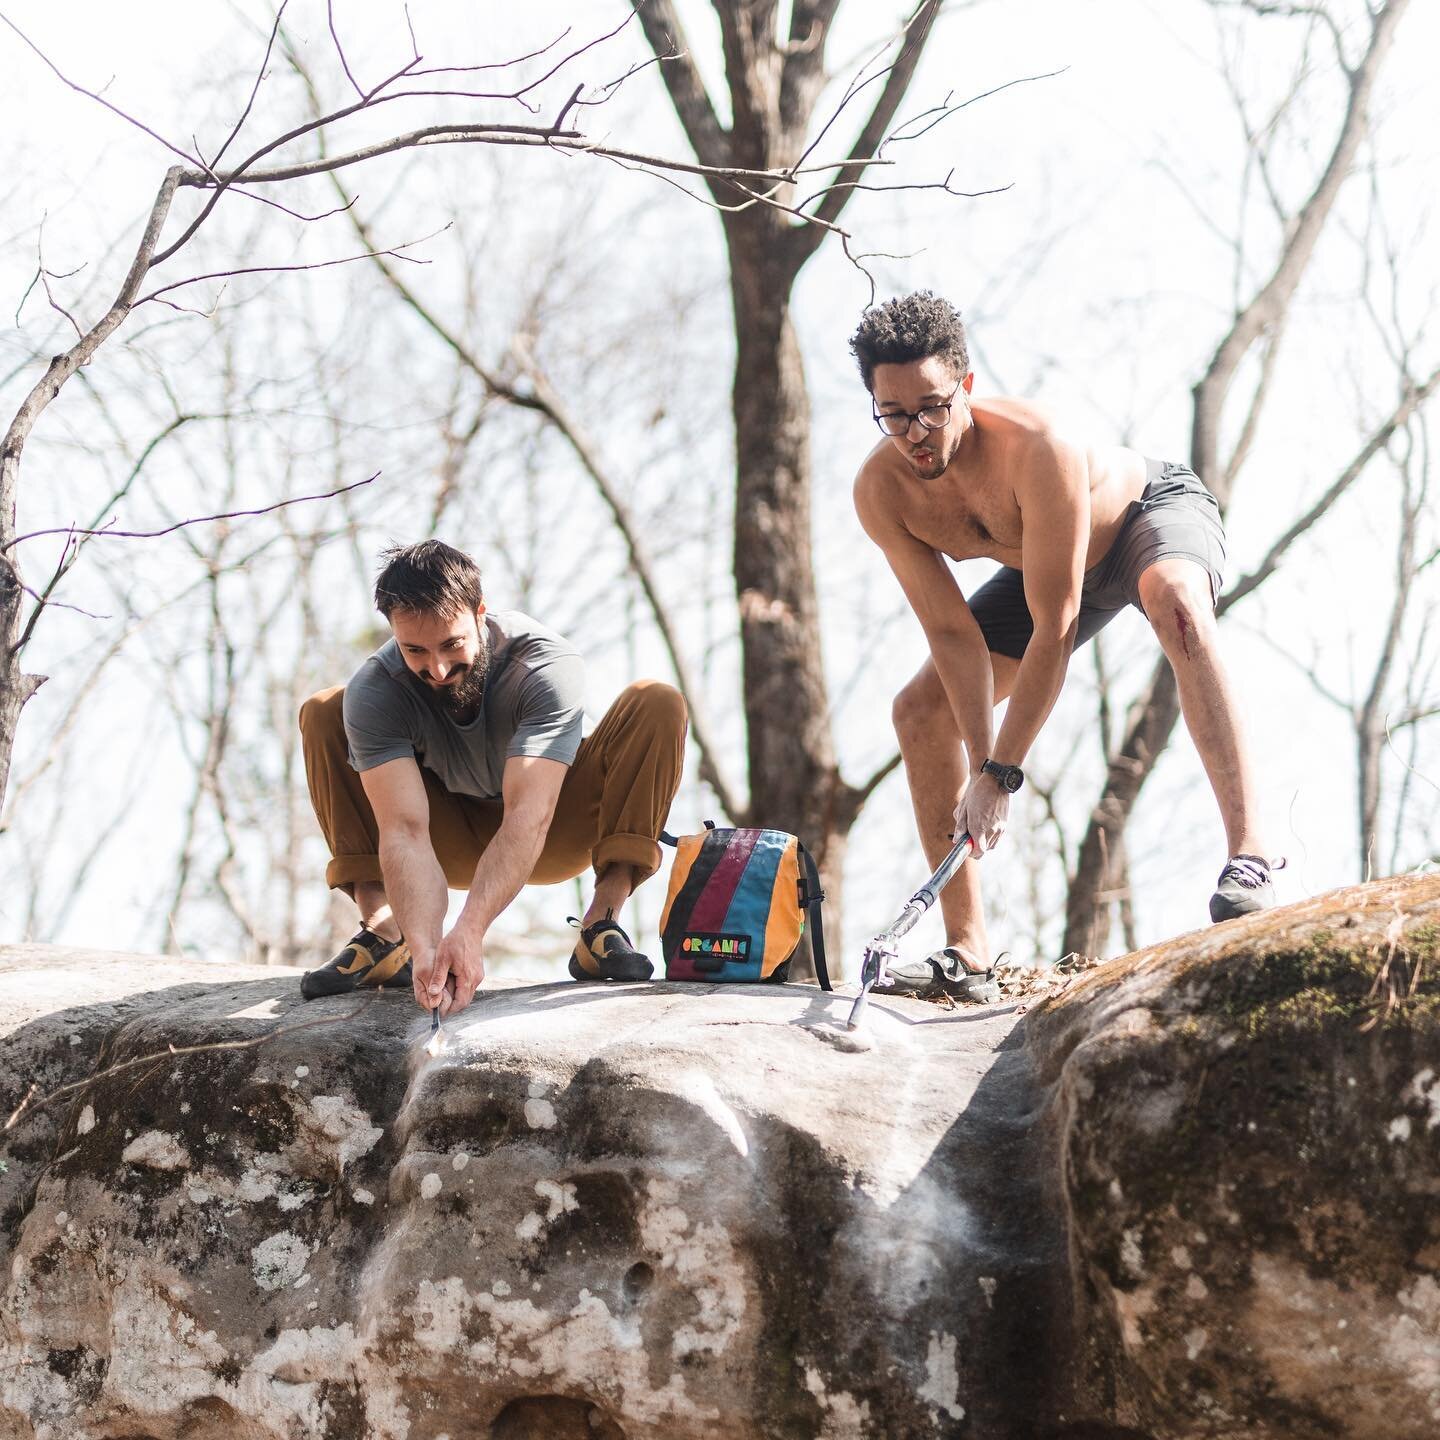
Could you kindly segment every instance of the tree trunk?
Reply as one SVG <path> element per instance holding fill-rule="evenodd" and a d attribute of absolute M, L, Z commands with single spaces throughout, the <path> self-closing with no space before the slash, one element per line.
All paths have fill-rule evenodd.
<path fill-rule="evenodd" d="M 3 809 L 14 743 L 22 710 L 46 677 L 25 674 L 19 650 L 26 594 L 19 571 L 15 545 L 19 465 L 19 444 L 0 453 L 0 813 Z"/>
<path fill-rule="evenodd" d="M 852 787 L 839 776 L 823 665 L 811 543 L 809 400 L 791 312 L 792 290 L 800 271 L 834 225 L 854 191 L 850 185 L 832 187 L 812 213 L 821 223 L 803 223 L 758 200 L 734 183 L 707 180 L 723 219 L 728 250 L 737 360 L 732 390 L 737 470 L 733 565 L 740 629 L 749 790 L 744 821 L 796 832 L 816 856 L 826 893 L 826 929 L 837 938 L 843 925 L 840 892 L 846 837 L 873 786 Z M 758 172 L 796 164 L 804 151 L 816 104 L 827 81 L 823 51 L 840 0 L 794 0 L 782 38 L 777 0 L 712 0 L 721 31 L 731 124 L 724 127 L 693 61 L 673 0 L 631 0 L 686 134 L 700 162 Z M 877 98 L 850 151 L 852 163 L 874 157 L 909 86 L 942 0 L 924 0 L 909 20 Z M 786 185 L 770 196 L 781 204 L 794 202 L 793 187 Z M 838 173 L 853 181 L 864 172 L 854 164 Z M 801 956 L 792 974 L 804 979 L 807 960 Z"/>
<path fill-rule="evenodd" d="M 782 260 L 784 235 L 768 213 L 739 216 L 727 227 L 737 348 L 732 395 L 738 462 L 733 564 L 740 628 L 751 822 L 795 832 L 815 854 L 827 893 L 828 928 L 837 936 L 841 922 L 840 885 L 845 835 L 855 816 L 842 799 L 822 656 L 811 540 L 809 402 L 800 352 L 790 312 L 791 274 Z"/>

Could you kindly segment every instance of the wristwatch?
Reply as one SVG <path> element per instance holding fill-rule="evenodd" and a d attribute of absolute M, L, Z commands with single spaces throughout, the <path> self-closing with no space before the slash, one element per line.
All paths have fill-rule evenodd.
<path fill-rule="evenodd" d="M 1024 784 L 1024 775 L 1021 767 L 1014 765 L 1004 765 L 987 758 L 982 764 L 981 771 L 994 776 L 1002 789 L 1011 794 L 1017 792 Z"/>

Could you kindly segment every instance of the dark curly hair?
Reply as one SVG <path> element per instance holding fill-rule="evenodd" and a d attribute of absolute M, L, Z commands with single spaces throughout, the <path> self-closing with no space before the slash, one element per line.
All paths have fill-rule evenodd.
<path fill-rule="evenodd" d="M 906 364 L 935 355 L 949 362 L 962 378 L 970 368 L 964 324 L 959 311 L 947 301 L 926 290 L 891 299 L 866 311 L 849 343 L 867 389 L 873 391 L 874 367 L 883 364 Z"/>
<path fill-rule="evenodd" d="M 477 565 L 469 556 L 441 541 L 433 539 L 409 545 L 389 547 L 382 554 L 383 566 L 375 581 L 374 598 L 377 609 L 387 618 L 397 609 L 428 615 L 451 617 L 477 610 L 483 598 L 481 575 Z"/>

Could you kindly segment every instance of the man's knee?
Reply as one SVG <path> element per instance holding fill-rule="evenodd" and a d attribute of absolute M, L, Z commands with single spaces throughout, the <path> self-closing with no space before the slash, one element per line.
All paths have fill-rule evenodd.
<path fill-rule="evenodd" d="M 1185 560 L 1158 562 L 1140 576 L 1139 591 L 1144 612 L 1163 643 L 1173 640 L 1188 650 L 1190 641 L 1212 634 L 1214 627 L 1214 612 L 1211 581 L 1207 571 L 1200 565 Z"/>
<path fill-rule="evenodd" d="M 902 745 L 928 732 L 949 714 L 948 701 L 938 677 L 932 667 L 928 667 L 898 691 L 892 704 L 892 721 L 896 734 Z"/>
<path fill-rule="evenodd" d="M 338 686 L 320 691 L 306 699 L 300 706 L 298 720 L 302 735 L 308 739 L 317 739 L 338 729 L 343 731 L 343 706 L 344 686 Z"/>
<path fill-rule="evenodd" d="M 661 733 L 677 733 L 684 736 L 688 725 L 688 710 L 683 696 L 674 686 L 655 680 L 639 680 L 626 687 L 622 697 L 636 714 L 643 717 L 648 726 Z"/>

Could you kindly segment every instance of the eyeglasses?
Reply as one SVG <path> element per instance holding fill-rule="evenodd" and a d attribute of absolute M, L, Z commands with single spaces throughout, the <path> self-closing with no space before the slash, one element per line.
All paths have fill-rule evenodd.
<path fill-rule="evenodd" d="M 925 407 L 921 411 L 913 413 L 898 411 L 883 413 L 875 412 L 872 405 L 872 415 L 882 432 L 891 436 L 907 435 L 913 422 L 918 421 L 925 430 L 937 430 L 949 423 L 952 402 L 962 386 L 958 384 L 946 402 Z"/>

